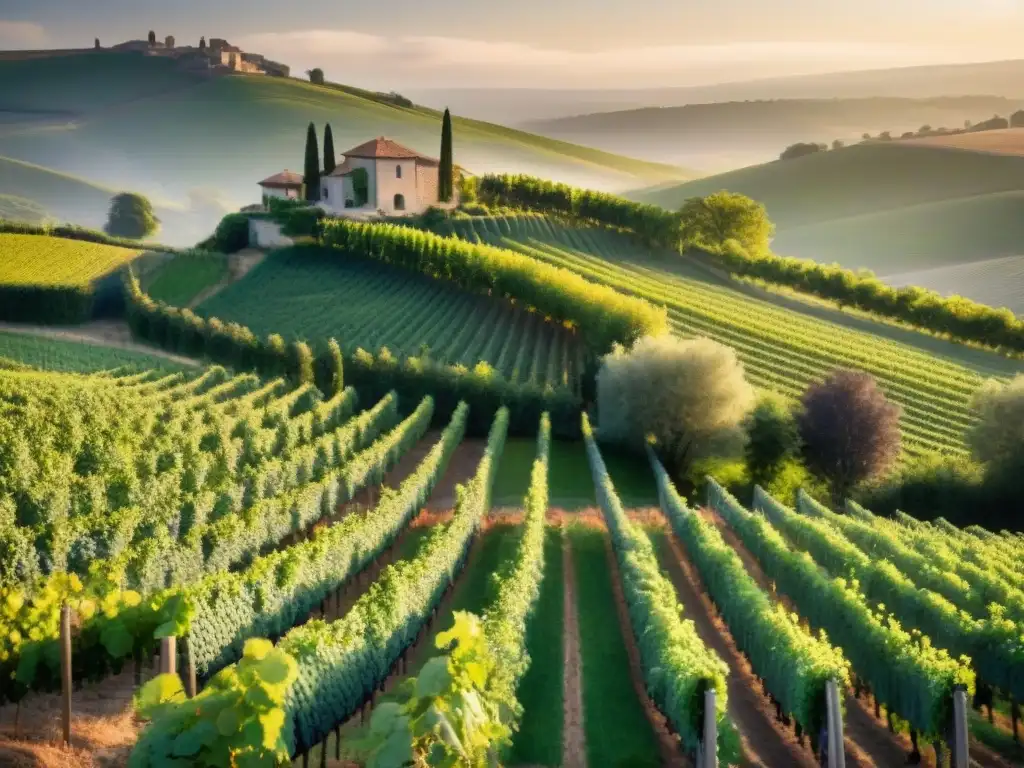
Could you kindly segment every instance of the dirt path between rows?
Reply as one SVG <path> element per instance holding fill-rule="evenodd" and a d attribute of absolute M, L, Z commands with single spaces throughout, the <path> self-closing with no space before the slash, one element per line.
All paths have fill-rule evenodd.
<path fill-rule="evenodd" d="M 562 542 L 563 564 L 563 652 L 564 656 L 563 677 L 563 745 L 562 768 L 587 768 L 586 745 L 584 722 L 582 662 L 576 594 L 576 580 L 571 545 L 563 529 Z"/>
<path fill-rule="evenodd" d="M 0 323 L 0 330 L 20 334 L 120 349 L 166 359 L 182 365 L 197 366 L 203 365 L 200 361 L 168 352 L 161 349 L 136 342 L 132 339 L 129 327 L 126 322 L 118 320 L 98 320 L 86 324 L 73 326 L 35 326 L 10 323 Z"/>
<path fill-rule="evenodd" d="M 869 696 L 859 699 L 847 690 L 845 701 L 844 733 L 847 755 L 858 754 L 869 760 L 868 764 L 881 768 L 904 765 L 911 748 L 909 736 L 891 733 L 885 721 L 874 717 L 873 702 Z M 775 591 L 774 585 L 761 568 L 756 559 L 722 517 L 711 509 L 703 509 L 699 511 L 703 518 L 717 527 L 728 544 L 736 551 L 748 572 L 761 587 L 778 602 L 793 612 L 799 613 L 790 601 Z M 920 766 L 935 767 L 934 752 L 922 744 L 922 759 Z"/>
<path fill-rule="evenodd" d="M 666 527 L 665 535 L 670 554 L 668 571 L 684 610 L 684 618 L 693 620 L 703 642 L 728 664 L 730 672 L 727 682 L 729 716 L 739 730 L 745 759 L 743 765 L 752 768 L 774 768 L 778 766 L 792 766 L 796 768 L 819 768 L 809 746 L 801 746 L 792 731 L 777 721 L 774 707 L 761 690 L 761 686 L 750 665 L 737 647 L 731 633 L 717 613 L 699 577 L 670 528 Z M 847 761 L 850 768 L 866 766 L 858 761 Z"/>
<path fill-rule="evenodd" d="M 609 533 L 605 538 L 607 560 L 610 571 L 616 610 L 625 647 L 628 654 L 631 677 L 636 693 L 656 737 L 661 758 L 661 765 L 671 768 L 691 768 L 691 763 L 684 755 L 679 739 L 670 732 L 665 718 L 650 698 L 645 687 L 640 653 L 633 633 L 621 580 L 622 578 Z"/>
<path fill-rule="evenodd" d="M 258 249 L 248 248 L 233 254 L 228 255 L 228 274 L 217 283 L 202 290 L 187 304 L 187 308 L 193 309 L 225 288 L 243 278 L 266 258 L 266 253 Z"/>

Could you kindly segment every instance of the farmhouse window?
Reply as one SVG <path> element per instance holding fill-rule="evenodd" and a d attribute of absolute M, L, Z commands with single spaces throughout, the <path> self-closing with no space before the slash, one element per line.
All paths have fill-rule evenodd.
<path fill-rule="evenodd" d="M 402 177 L 402 169 L 401 165 L 397 165 L 396 168 L 396 178 L 401 179 Z"/>
<path fill-rule="evenodd" d="M 394 199 L 394 206 L 395 210 L 405 210 L 405 200 L 404 195 L 400 194 L 395 194 Z"/>

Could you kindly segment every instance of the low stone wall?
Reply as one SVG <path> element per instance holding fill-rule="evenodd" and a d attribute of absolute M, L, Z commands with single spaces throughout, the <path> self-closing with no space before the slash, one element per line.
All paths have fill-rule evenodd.
<path fill-rule="evenodd" d="M 280 248 L 294 244 L 294 240 L 282 234 L 280 225 L 276 222 L 268 219 L 250 218 L 249 222 L 250 246 L 258 248 Z"/>

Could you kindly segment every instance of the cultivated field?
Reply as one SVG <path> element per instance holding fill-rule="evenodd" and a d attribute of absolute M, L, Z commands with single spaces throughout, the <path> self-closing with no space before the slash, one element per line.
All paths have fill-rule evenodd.
<path fill-rule="evenodd" d="M 706 336 L 735 348 L 753 385 L 798 398 L 809 383 L 825 376 L 836 367 L 853 367 L 872 373 L 889 396 L 903 407 L 902 426 L 904 451 L 908 456 L 934 450 L 964 454 L 963 434 L 973 419 L 967 406 L 975 390 L 986 377 L 1008 375 L 1017 364 L 989 354 L 987 365 L 975 357 L 956 357 L 957 345 L 946 344 L 947 354 L 935 352 L 934 340 L 921 336 L 918 348 L 798 312 L 738 292 L 713 276 L 675 256 L 648 253 L 626 236 L 603 230 L 567 228 L 540 216 L 457 219 L 450 223 L 459 236 L 513 248 L 541 260 L 577 271 L 587 277 L 667 307 L 673 331 L 682 336 Z M 879 335 L 886 333 L 885 326 L 877 325 Z"/>
<path fill-rule="evenodd" d="M 83 286 L 91 283 L 139 257 L 142 251 L 82 241 L 33 235 L 0 233 L 0 284 L 16 285 L 67 286 Z"/>
<path fill-rule="evenodd" d="M 147 278 L 145 290 L 154 300 L 163 302 L 176 307 L 187 307 L 205 291 L 228 277 L 228 258 L 221 254 L 209 253 L 190 253 L 186 252 L 175 256 L 159 267 Z"/>
<path fill-rule="evenodd" d="M 24 738 L 53 728 L 58 710 L 46 692 L 59 686 L 54 615 L 65 596 L 79 614 L 71 656 L 76 678 L 91 677 L 75 695 L 79 746 L 87 751 L 99 703 L 123 727 L 107 757 L 125 756 L 137 733 L 120 712 L 133 688 L 131 665 L 118 675 L 119 660 L 153 654 L 157 625 L 178 621 L 200 684 L 239 658 L 243 638 L 269 636 L 296 659 L 299 677 L 282 710 L 290 723 L 286 747 L 316 764 L 324 747 L 332 757 L 376 693 L 423 669 L 436 636 L 460 609 L 485 615 L 484 632 L 508 652 L 529 654 L 527 674 L 512 681 L 523 719 L 504 762 L 509 765 L 685 765 L 701 737 L 703 688 L 716 690 L 720 764 L 813 767 L 827 683 L 834 679 L 845 702 L 845 763 L 853 768 L 887 768 L 904 763 L 914 730 L 924 766 L 939 766 L 932 744 L 950 727 L 955 686 L 995 688 L 992 725 L 980 714 L 970 714 L 972 765 L 1007 768 L 1021 757 L 1004 714 L 1006 697 L 1024 695 L 1015 639 L 1024 620 L 1023 546 L 1019 537 L 915 522 L 882 520 L 856 507 L 840 517 L 804 497 L 794 511 L 759 493 L 753 515 L 712 482 L 706 509 L 679 498 L 658 461 L 609 464 L 585 426 L 585 444 L 552 445 L 546 424 L 538 425 L 538 441 L 505 442 L 508 414 L 499 410 L 486 441 L 463 439 L 467 411 L 460 407 L 441 431 L 429 431 L 433 403 L 359 403 L 350 389 L 329 397 L 213 368 L 197 372 L 83 375 L 0 372 L 0 394 L 31 407 L 11 410 L 18 450 L 39 460 L 0 468 L 5 486 L 28 491 L 42 483 L 74 500 L 68 517 L 48 516 L 47 497 L 31 496 L 20 523 L 0 520 L 0 534 L 10 545 L 0 561 L 0 584 L 12 609 L 0 615 L 0 671 L 12 670 L 24 653 L 40 652 L 40 663 L 3 692 L 8 699 L 27 693 L 19 706 L 0 706 L 0 756 L 37 754 L 44 747 Z M 558 510 L 565 491 L 594 499 L 590 509 Z M 123 643 L 88 643 L 118 622 Z M 105 583 L 108 569 L 145 600 Z M 103 589 L 104 611 L 89 613 L 85 601 Z M 987 601 L 997 599 L 1008 622 L 991 617 Z M 50 570 L 65 570 L 83 577 L 78 588 Z M 624 504 L 618 488 L 628 486 L 638 501 Z M 182 600 L 194 606 L 191 615 L 174 614 Z M 523 499 L 499 507 L 497 495 Z M 854 575 L 863 593 L 839 578 Z M 113 482 L 120 493 L 96 495 Z"/>
<path fill-rule="evenodd" d="M 127 367 L 156 369 L 167 368 L 177 370 L 179 366 L 159 356 L 104 345 L 83 343 L 76 341 L 47 338 L 42 336 L 0 331 L 0 358 L 5 358 L 37 368 L 50 371 L 91 373 Z"/>
<path fill-rule="evenodd" d="M 582 364 L 583 347 L 572 333 L 545 320 L 541 315 L 517 309 L 512 305 L 465 293 L 437 280 L 329 250 L 297 248 L 274 252 L 248 275 L 198 306 L 198 314 L 244 324 L 262 337 L 274 333 L 314 341 L 335 337 L 348 354 L 359 348 L 376 353 L 382 346 L 399 356 L 417 355 L 425 345 L 432 359 L 472 367 L 484 360 L 510 380 L 545 386 L 577 386 Z"/>

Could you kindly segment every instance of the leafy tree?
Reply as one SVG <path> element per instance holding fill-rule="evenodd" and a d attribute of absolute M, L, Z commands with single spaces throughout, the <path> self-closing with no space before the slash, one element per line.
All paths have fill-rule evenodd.
<path fill-rule="evenodd" d="M 800 436 L 795 416 L 789 403 L 778 395 L 770 394 L 761 398 L 744 420 L 743 428 L 747 436 L 745 455 L 751 476 L 755 483 L 766 485 L 778 472 L 783 464 L 799 454 Z"/>
<path fill-rule="evenodd" d="M 241 213 L 230 213 L 225 216 L 218 225 L 212 239 L 214 248 L 223 253 L 234 253 L 249 246 L 249 217 Z"/>
<path fill-rule="evenodd" d="M 844 141 L 840 139 L 835 139 L 832 143 L 831 148 L 833 151 L 841 149 L 845 147 L 846 145 Z"/>
<path fill-rule="evenodd" d="M 800 142 L 787 147 L 780 155 L 780 160 L 788 160 L 822 152 L 827 151 L 828 147 L 824 144 L 818 143 L 806 143 Z"/>
<path fill-rule="evenodd" d="M 148 34 L 148 42 L 150 46 L 155 46 L 156 42 L 156 35 L 154 30 L 150 30 Z"/>
<path fill-rule="evenodd" d="M 320 68 L 312 68 L 314 69 L 307 70 L 306 73 L 311 83 L 319 85 L 325 85 L 325 78 L 323 70 Z"/>
<path fill-rule="evenodd" d="M 728 240 L 735 240 L 750 254 L 760 254 L 766 252 L 774 232 L 774 227 L 763 205 L 745 196 L 721 190 L 706 197 L 693 197 L 684 203 L 679 213 L 680 227 L 684 239 L 720 250 Z"/>
<path fill-rule="evenodd" d="M 325 125 L 324 140 L 324 174 L 328 175 L 336 169 L 336 159 L 332 129 L 329 123 Z"/>
<path fill-rule="evenodd" d="M 1024 110 L 1020 110 L 1013 113 L 1010 118 L 1010 126 L 1015 128 L 1024 127 Z"/>
<path fill-rule="evenodd" d="M 137 240 L 146 238 L 158 231 L 160 222 L 155 215 L 151 203 L 145 196 L 134 193 L 122 193 L 112 197 L 105 232 L 112 236 Z"/>
<path fill-rule="evenodd" d="M 741 421 L 753 403 L 754 395 L 733 349 L 705 338 L 685 340 L 666 335 L 642 338 L 629 352 L 619 346 L 603 359 L 597 375 L 597 399 L 601 437 L 636 447 L 642 446 L 652 437 L 663 454 L 684 471 L 695 459 L 734 452 L 742 441 Z"/>
<path fill-rule="evenodd" d="M 862 136 L 862 140 L 864 141 L 868 141 L 872 138 L 870 133 L 865 132 Z"/>
<path fill-rule="evenodd" d="M 320 175 L 320 159 L 315 125 L 310 121 L 307 131 L 305 150 L 304 171 L 305 200 L 314 201 L 319 200 Z"/>
<path fill-rule="evenodd" d="M 900 451 L 899 406 L 889 402 L 872 376 L 864 372 L 840 369 L 823 381 L 809 387 L 804 396 L 798 422 L 805 460 L 811 471 L 829 482 L 834 499 L 839 502 L 855 487 L 864 481 L 882 474 L 896 462 Z"/>
<path fill-rule="evenodd" d="M 447 107 L 443 115 L 441 146 L 439 165 L 438 194 L 440 201 L 447 202 L 452 199 L 454 188 L 453 147 L 452 124 L 450 112 Z"/>

